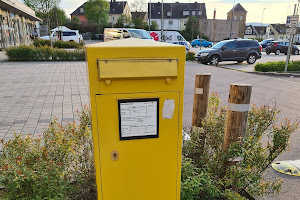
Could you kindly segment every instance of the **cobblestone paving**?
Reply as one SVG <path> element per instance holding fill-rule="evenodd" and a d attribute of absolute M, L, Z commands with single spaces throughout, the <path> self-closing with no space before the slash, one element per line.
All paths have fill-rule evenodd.
<path fill-rule="evenodd" d="M 62 123 L 66 123 L 66 121 L 72 121 L 76 120 L 76 110 L 80 110 L 83 106 L 89 104 L 88 89 L 86 73 L 86 62 L 5 62 L 0 65 L 0 139 L 4 138 L 6 140 L 13 137 L 14 131 L 23 134 L 41 134 L 50 121 L 56 117 Z"/>

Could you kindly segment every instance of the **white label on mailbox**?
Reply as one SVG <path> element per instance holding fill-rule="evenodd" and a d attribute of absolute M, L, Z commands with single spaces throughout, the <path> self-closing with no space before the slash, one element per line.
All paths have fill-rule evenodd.
<path fill-rule="evenodd" d="M 164 101 L 163 114 L 163 119 L 172 119 L 174 114 L 175 104 L 175 100 L 173 99 L 167 99 Z"/>
<path fill-rule="evenodd" d="M 128 102 L 120 103 L 120 124 L 121 138 L 123 138 L 145 136 L 157 135 L 157 130 L 158 126 L 157 121 L 157 111 L 158 113 L 157 106 L 158 102 L 156 101 L 146 101 L 144 102 Z"/>

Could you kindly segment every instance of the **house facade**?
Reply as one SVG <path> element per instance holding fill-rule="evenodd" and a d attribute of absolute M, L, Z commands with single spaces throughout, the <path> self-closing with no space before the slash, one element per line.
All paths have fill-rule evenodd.
<path fill-rule="evenodd" d="M 268 38 L 274 38 L 276 40 L 289 40 L 290 36 L 291 35 L 286 34 L 286 24 L 269 24 L 267 31 Z M 272 33 L 274 34 L 271 34 Z"/>
<path fill-rule="evenodd" d="M 178 3 L 180 2 L 172 3 L 163 3 L 157 2 L 159 3 L 148 3 L 148 19 L 149 17 L 148 23 L 151 24 L 152 22 L 156 22 L 159 26 L 159 29 L 168 30 L 176 30 L 176 31 L 185 29 L 187 21 L 189 16 L 194 16 L 200 19 L 207 19 L 205 3 Z M 162 22 L 163 19 L 163 24 Z"/>
<path fill-rule="evenodd" d="M 108 22 L 114 24 L 116 23 L 123 13 L 124 16 L 125 15 L 130 18 L 132 17 L 128 2 L 126 1 L 118 1 L 112 0 L 109 2 L 110 6 L 109 17 Z M 79 7 L 72 13 L 71 14 L 71 19 L 75 18 L 73 17 L 78 17 L 81 22 L 86 22 L 88 21 L 85 15 L 85 6 L 87 2 L 86 2 Z"/>
<path fill-rule="evenodd" d="M 81 22 L 87 22 L 87 19 L 85 15 L 85 11 L 84 9 L 86 8 L 84 8 L 86 4 L 86 2 L 79 7 L 73 12 L 71 14 L 71 19 L 74 19 L 72 18 L 77 17 L 80 21 Z"/>
<path fill-rule="evenodd" d="M 237 3 L 227 14 L 227 20 L 234 21 L 239 21 L 239 32 L 238 36 L 241 38 L 245 37 L 244 36 L 246 23 L 247 12 L 242 6 L 240 3 Z"/>
<path fill-rule="evenodd" d="M 266 39 L 268 38 L 268 34 L 267 33 L 268 27 L 266 26 L 256 26 L 248 25 L 250 26 L 246 26 L 245 29 L 244 38 L 257 38 Z M 269 31 L 269 35 L 273 35 L 273 33 L 270 29 Z"/>
<path fill-rule="evenodd" d="M 37 21 L 38 22 L 42 20 L 35 16 L 35 12 L 31 9 L 22 3 L 17 0 L 0 0 L 0 13 L 1 17 L 0 22 L 0 48 L 5 48 L 11 46 L 17 46 L 21 44 L 25 44 L 26 45 L 30 44 L 31 38 L 30 40 L 30 35 L 34 33 L 34 32 L 38 32 L 36 25 Z"/>
<path fill-rule="evenodd" d="M 107 22 L 114 24 L 116 23 L 121 16 L 122 15 L 124 15 L 130 18 L 132 17 L 128 2 L 126 1 L 119 1 L 111 0 L 110 4 L 109 21 Z"/>

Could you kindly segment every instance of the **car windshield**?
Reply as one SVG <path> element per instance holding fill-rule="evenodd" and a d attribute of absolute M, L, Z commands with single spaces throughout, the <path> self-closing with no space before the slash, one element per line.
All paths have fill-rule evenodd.
<path fill-rule="evenodd" d="M 227 43 L 229 42 L 227 41 L 222 41 L 218 43 L 211 48 L 213 49 L 219 49 Z"/>
<path fill-rule="evenodd" d="M 128 30 L 133 38 L 146 39 L 152 39 L 150 35 L 149 35 L 147 31 L 143 30 Z"/>

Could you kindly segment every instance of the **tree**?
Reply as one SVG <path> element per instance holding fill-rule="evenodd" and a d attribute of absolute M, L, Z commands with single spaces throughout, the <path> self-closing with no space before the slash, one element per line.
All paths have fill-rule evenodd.
<path fill-rule="evenodd" d="M 134 18 L 133 21 L 134 27 L 137 29 L 143 29 L 144 27 L 143 19 L 139 17 L 140 18 Z"/>
<path fill-rule="evenodd" d="M 147 4 L 145 0 L 134 0 L 130 5 L 132 12 L 139 12 L 146 11 L 147 8 Z"/>
<path fill-rule="evenodd" d="M 115 25 L 115 27 L 122 28 L 125 26 L 126 23 L 127 26 L 131 24 L 131 18 L 129 16 L 125 15 L 122 14 L 118 19 Z"/>
<path fill-rule="evenodd" d="M 182 35 L 187 41 L 192 41 L 192 40 L 197 38 L 197 36 L 201 35 L 201 38 L 204 39 L 209 40 L 209 37 L 205 36 L 204 34 L 200 32 L 200 27 L 198 22 L 198 18 L 197 18 L 194 16 L 190 17 L 189 16 L 187 23 L 186 22 L 186 27 L 183 31 L 179 31 Z"/>
<path fill-rule="evenodd" d="M 35 11 L 37 16 L 41 18 L 47 18 L 47 22 L 49 34 L 50 34 L 50 11 L 55 7 L 57 7 L 61 0 L 23 0 L 25 5 L 26 5 L 31 8 Z"/>
<path fill-rule="evenodd" d="M 189 17 L 187 22 L 186 25 L 186 33 L 190 34 L 191 36 L 191 40 L 195 39 L 200 33 L 198 19 L 194 16 L 190 17 Z"/>
<path fill-rule="evenodd" d="M 104 29 L 108 22 L 109 4 L 107 1 L 103 0 L 88 0 L 84 8 L 85 10 L 85 14 L 88 21 L 97 25 L 99 29 L 98 28 L 98 32 L 100 32 Z"/>
<path fill-rule="evenodd" d="M 70 20 L 72 21 L 70 21 L 65 25 L 69 28 L 75 30 L 79 30 L 80 28 L 80 21 L 78 17 L 76 16 L 75 16 Z"/>
<path fill-rule="evenodd" d="M 151 31 L 155 31 L 158 30 L 159 26 L 157 22 L 153 21 L 151 23 L 150 29 Z M 149 24 L 146 22 L 144 22 L 143 27 L 145 30 L 149 30 Z"/>
<path fill-rule="evenodd" d="M 153 21 L 151 23 L 150 29 L 153 31 L 158 30 L 159 26 L 157 22 Z"/>
<path fill-rule="evenodd" d="M 65 25 L 68 21 L 68 19 L 64 11 L 64 10 L 61 9 L 57 7 L 55 7 L 51 10 L 50 10 L 49 14 L 50 22 L 50 28 L 54 28 L 58 26 Z"/>

